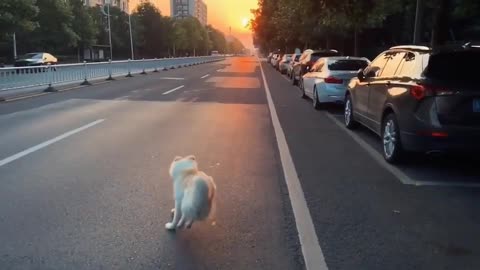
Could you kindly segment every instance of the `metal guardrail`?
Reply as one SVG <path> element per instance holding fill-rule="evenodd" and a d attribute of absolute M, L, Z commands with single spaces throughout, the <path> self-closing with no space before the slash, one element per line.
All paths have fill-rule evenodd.
<path fill-rule="evenodd" d="M 205 56 L 201 57 L 171 58 L 139 60 L 133 60 L 102 62 L 94 63 L 66 64 L 47 66 L 15 67 L 0 68 L 0 92 L 21 89 L 46 86 L 45 91 L 55 91 L 55 86 L 76 83 L 89 84 L 89 81 L 99 79 L 110 79 L 120 76 L 132 76 L 132 74 L 144 74 L 147 72 L 155 72 L 157 71 L 223 60 L 224 56 Z"/>

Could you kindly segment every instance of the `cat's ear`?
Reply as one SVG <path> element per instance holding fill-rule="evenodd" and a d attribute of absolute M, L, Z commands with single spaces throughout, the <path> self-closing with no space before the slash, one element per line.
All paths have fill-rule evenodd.
<path fill-rule="evenodd" d="M 174 159 L 174 161 L 178 161 L 179 160 L 183 158 L 180 156 L 176 156 Z"/>
<path fill-rule="evenodd" d="M 197 158 L 193 155 L 188 156 L 188 159 L 191 160 L 195 161 L 196 159 Z"/>

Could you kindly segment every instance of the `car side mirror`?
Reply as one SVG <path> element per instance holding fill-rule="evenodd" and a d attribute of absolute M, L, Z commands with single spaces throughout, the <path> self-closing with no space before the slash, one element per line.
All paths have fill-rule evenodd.
<path fill-rule="evenodd" d="M 365 69 L 360 69 L 357 74 L 358 79 L 361 81 L 363 81 L 365 79 L 364 70 Z"/>

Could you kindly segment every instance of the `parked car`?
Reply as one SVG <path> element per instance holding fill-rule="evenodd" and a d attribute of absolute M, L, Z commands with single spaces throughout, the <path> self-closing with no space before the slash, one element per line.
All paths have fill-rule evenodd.
<path fill-rule="evenodd" d="M 370 61 L 366 58 L 352 57 L 347 56 L 345 57 L 330 57 L 320 58 L 312 67 L 309 72 L 303 76 L 303 82 L 302 97 L 311 97 L 315 109 L 320 109 L 322 104 L 329 103 L 343 103 L 348 84 L 352 78 L 356 76 L 359 70 L 363 69 L 369 65 Z"/>
<path fill-rule="evenodd" d="M 480 61 L 480 49 L 468 46 L 435 51 L 427 47 L 415 46 L 396 46 L 382 53 L 364 70 L 359 71 L 358 78 L 351 79 L 345 99 L 345 126 L 351 130 L 359 123 L 371 129 L 382 138 L 384 159 L 392 163 L 400 161 L 406 152 L 474 152 L 480 150 L 480 89 L 478 85 L 478 71 L 474 68 Z"/>
<path fill-rule="evenodd" d="M 294 65 L 298 63 L 301 55 L 300 54 L 296 54 L 294 55 L 293 55 L 291 60 L 287 67 L 287 76 L 292 80 L 293 70 Z"/>
<path fill-rule="evenodd" d="M 42 52 L 38 52 L 36 53 L 28 53 L 20 57 L 15 61 L 15 65 L 16 67 L 25 66 L 35 66 L 48 65 L 57 64 L 58 61 L 57 58 L 52 55 L 48 53 Z"/>
<path fill-rule="evenodd" d="M 273 54 L 269 62 L 272 67 L 274 66 L 274 61 L 278 56 L 278 54 L 274 53 L 276 54 Z"/>
<path fill-rule="evenodd" d="M 273 52 L 270 52 L 268 56 L 267 57 L 267 63 L 271 63 L 271 60 L 273 56 Z"/>
<path fill-rule="evenodd" d="M 303 51 L 298 63 L 293 66 L 292 84 L 295 85 L 299 84 L 302 89 L 302 78 L 304 74 L 308 72 L 308 71 L 319 58 L 323 57 L 336 56 L 340 56 L 339 52 L 335 50 L 320 50 L 315 51 L 310 49 Z"/>
<path fill-rule="evenodd" d="M 280 60 L 281 60 L 282 55 L 280 54 L 275 54 L 275 55 L 272 59 L 272 66 L 276 69 L 278 69 L 278 65 Z"/>
<path fill-rule="evenodd" d="M 292 54 L 285 54 L 279 62 L 278 66 L 278 70 L 279 70 L 281 74 L 285 74 L 287 72 L 288 66 L 292 58 Z"/>

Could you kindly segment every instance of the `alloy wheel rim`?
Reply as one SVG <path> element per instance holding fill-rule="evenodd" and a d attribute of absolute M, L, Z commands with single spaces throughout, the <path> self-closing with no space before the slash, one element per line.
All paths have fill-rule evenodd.
<path fill-rule="evenodd" d="M 386 124 L 385 123 L 383 139 L 384 151 L 385 155 L 389 158 L 392 157 L 395 151 L 396 145 L 396 129 L 393 120 L 388 120 Z"/>
<path fill-rule="evenodd" d="M 348 99 L 346 103 L 345 110 L 345 121 L 347 125 L 350 124 L 351 118 L 351 103 L 349 99 Z"/>

